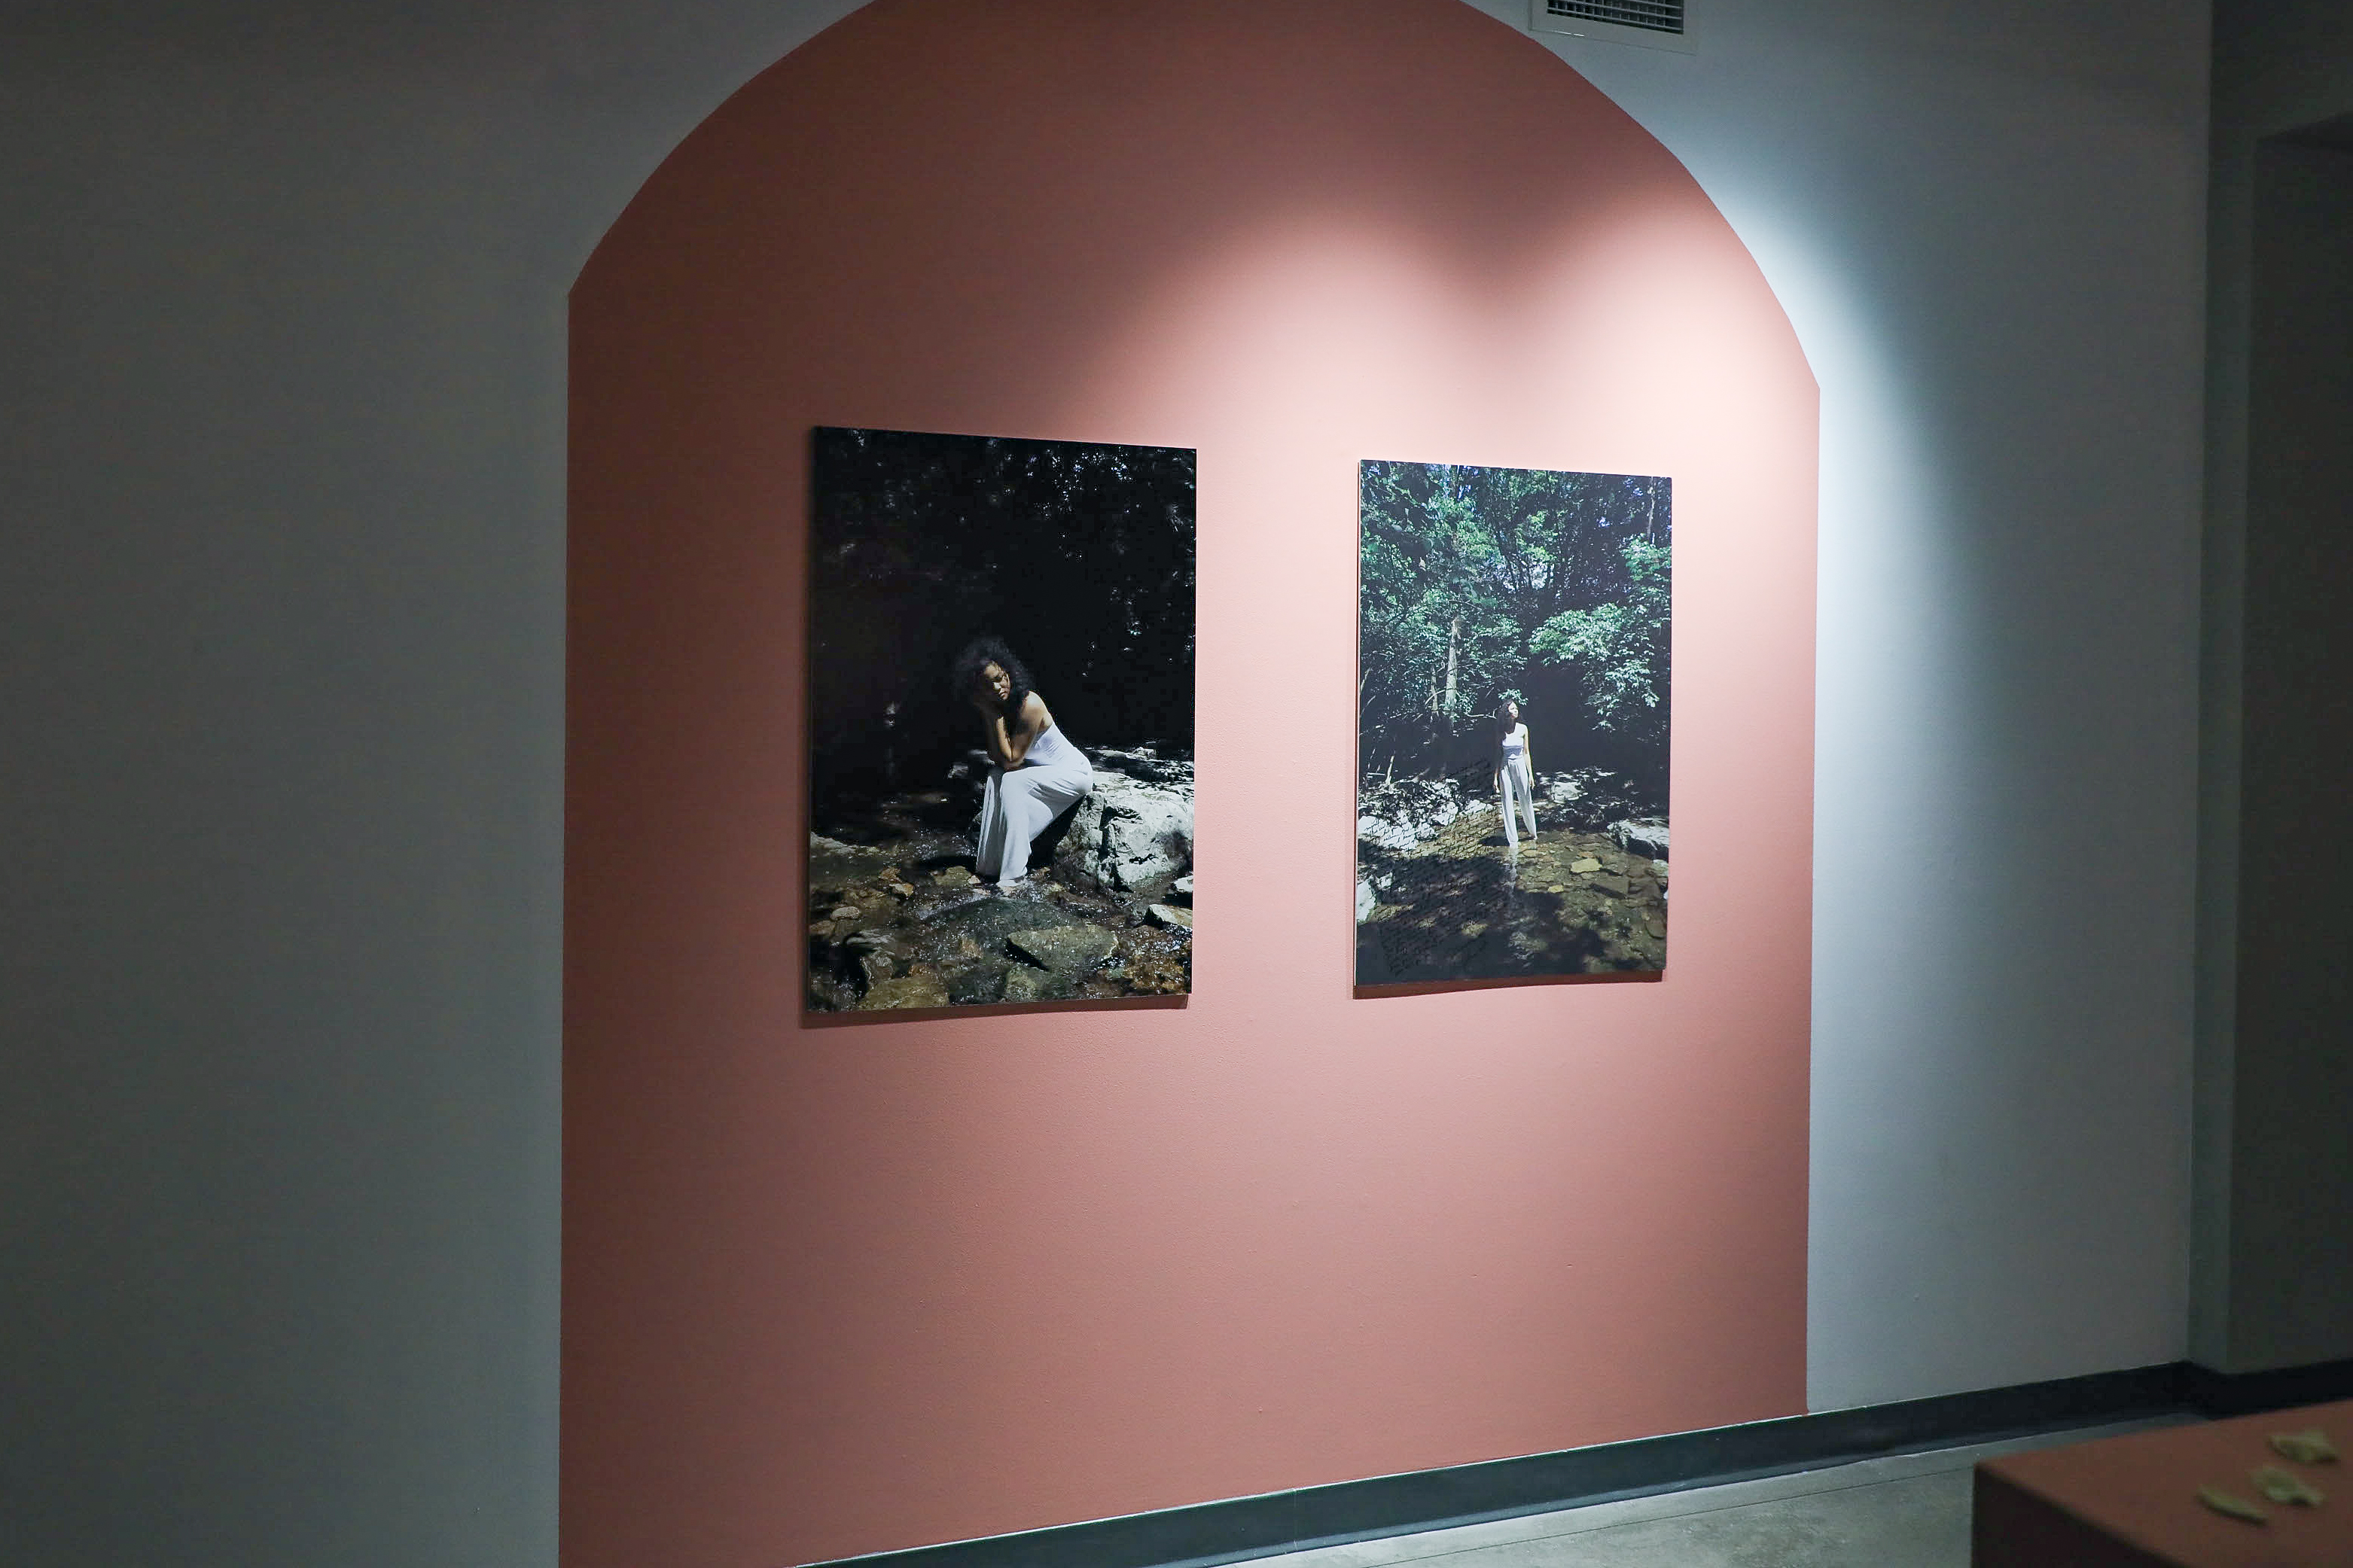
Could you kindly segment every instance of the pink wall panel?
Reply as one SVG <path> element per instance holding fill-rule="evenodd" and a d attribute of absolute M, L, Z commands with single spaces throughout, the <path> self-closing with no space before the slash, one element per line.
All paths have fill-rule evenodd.
<path fill-rule="evenodd" d="M 757 78 L 680 147 L 612 230 L 574 291 L 567 896 L 563 1533 L 569 1565 L 773 1565 L 1364 1476 L 1795 1413 L 1802 1407 L 1816 389 L 1755 264 L 1675 160 L 1542 47 L 1454 0 L 1208 0 L 1146 8 L 1082 0 L 879 0 Z M 1200 452 L 1198 987 L 1189 1005 L 805 1028 L 800 1024 L 803 560 L 807 428 L 818 422 L 1198 447 Z M 1675 934 L 1663 984 L 1524 987 L 1365 1001 L 1351 997 L 1356 463 L 1366 456 L 1664 473 L 1676 477 Z"/>

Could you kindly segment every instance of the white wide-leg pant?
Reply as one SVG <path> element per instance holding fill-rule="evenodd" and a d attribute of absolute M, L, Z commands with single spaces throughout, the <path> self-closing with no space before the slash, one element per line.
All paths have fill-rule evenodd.
<path fill-rule="evenodd" d="M 1530 840 L 1536 838 L 1537 828 L 1532 792 L 1532 782 L 1525 762 L 1520 761 L 1505 766 L 1499 771 L 1502 797 L 1501 803 L 1504 831 L 1508 844 L 1515 849 L 1519 841 L 1514 812 L 1524 813 Z"/>
<path fill-rule="evenodd" d="M 1006 885 L 1020 880 L 1027 873 L 1033 841 L 1060 812 L 1092 791 L 1092 767 L 1075 748 L 1068 748 L 1069 756 L 1046 765 L 1028 764 L 1009 772 L 992 766 L 987 782 L 980 824 L 976 864 L 980 877 Z"/>

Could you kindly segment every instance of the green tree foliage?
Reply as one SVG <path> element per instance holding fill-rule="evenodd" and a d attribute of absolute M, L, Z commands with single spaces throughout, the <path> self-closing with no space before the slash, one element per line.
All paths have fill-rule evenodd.
<path fill-rule="evenodd" d="M 1671 482 L 1662 478 L 1409 463 L 1366 463 L 1361 469 L 1360 730 L 1365 767 L 1430 771 L 1477 765 L 1498 697 L 1509 691 L 1525 697 L 1532 731 L 1551 739 L 1599 742 L 1610 762 L 1664 775 L 1668 713 L 1668 615 L 1671 560 Z M 1555 745 L 1540 753 L 1557 765 L 1570 761 Z"/>
<path fill-rule="evenodd" d="M 1535 632 L 1529 647 L 1536 658 L 1571 672 L 1582 690 L 1588 716 L 1595 729 L 1644 745 L 1663 746 L 1666 741 L 1670 592 L 1670 546 L 1638 535 L 1621 542 L 1629 584 L 1625 599 L 1556 615 Z"/>

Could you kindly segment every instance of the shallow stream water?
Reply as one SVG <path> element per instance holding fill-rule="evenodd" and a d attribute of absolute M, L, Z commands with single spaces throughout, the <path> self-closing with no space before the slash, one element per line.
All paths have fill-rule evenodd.
<path fill-rule="evenodd" d="M 1059 863 L 1040 867 L 1018 891 L 1001 892 L 976 878 L 970 802 L 948 792 L 917 792 L 887 797 L 860 811 L 838 815 L 812 837 L 809 862 L 807 1007 L 819 1012 L 918 1009 L 1180 994 L 1190 989 L 1190 881 L 1158 903 L 1123 899 L 1081 884 Z"/>
<path fill-rule="evenodd" d="M 1539 834 L 1513 849 L 1493 810 L 1459 816 L 1428 841 L 1402 852 L 1359 840 L 1359 871 L 1374 892 L 1375 905 L 1358 925 L 1358 984 L 1382 984 L 1662 970 L 1666 958 L 1667 863 L 1629 853 L 1607 833 L 1576 830 L 1539 811 Z"/>

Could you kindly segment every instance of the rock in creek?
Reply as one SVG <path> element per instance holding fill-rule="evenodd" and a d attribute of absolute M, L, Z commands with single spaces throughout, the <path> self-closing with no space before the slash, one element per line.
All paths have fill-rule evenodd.
<path fill-rule="evenodd" d="M 1092 753 L 1095 773 L 1095 788 L 1075 809 L 1065 835 L 1054 852 L 1057 863 L 1106 890 L 1151 896 L 1163 895 L 1191 866 L 1193 826 L 1192 764 L 1162 759 L 1148 752 L 1104 749 Z"/>
<path fill-rule="evenodd" d="M 1065 999 L 1075 994 L 1076 979 L 1072 974 L 1052 973 L 1016 964 L 1005 973 L 1000 1000 L 1006 1003 L 1018 1003 Z"/>
<path fill-rule="evenodd" d="M 944 977 L 950 1004 L 957 1005 L 994 1004 L 1002 999 L 1009 972 L 1023 967 L 1008 962 L 982 963 L 953 973 Z"/>
<path fill-rule="evenodd" d="M 807 1005 L 813 1011 L 827 1012 L 855 1010 L 860 1001 L 859 994 L 849 983 L 839 975 L 813 964 L 807 973 Z"/>
<path fill-rule="evenodd" d="M 1065 925 L 1012 931 L 1007 938 L 1007 945 L 1021 956 L 1059 975 L 1074 976 L 1085 973 L 1101 965 L 1119 945 L 1113 932 L 1088 924 L 1074 922 Z"/>
<path fill-rule="evenodd" d="M 1666 822 L 1653 820 L 1619 820 L 1609 824 L 1605 831 L 1631 855 L 1655 859 L 1667 859 L 1669 852 L 1669 830 Z"/>
<path fill-rule="evenodd" d="M 969 939 L 974 954 L 1000 954 L 1007 936 L 1017 931 L 1075 926 L 1083 923 L 1054 904 L 1039 900 L 977 895 L 965 902 L 950 905 L 930 915 L 922 924 L 921 946 L 927 950 L 942 945 L 962 951 L 961 939 Z"/>
<path fill-rule="evenodd" d="M 1191 911 L 1166 904 L 1153 904 L 1147 910 L 1148 917 L 1155 923 L 1166 928 L 1190 931 L 1193 921 Z"/>
<path fill-rule="evenodd" d="M 859 1005 L 859 1010 L 892 1010 L 944 1007 L 950 1005 L 949 994 L 941 979 L 934 975 L 910 975 L 904 977 L 884 980 L 871 985 Z"/>

